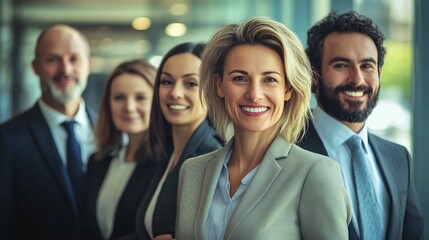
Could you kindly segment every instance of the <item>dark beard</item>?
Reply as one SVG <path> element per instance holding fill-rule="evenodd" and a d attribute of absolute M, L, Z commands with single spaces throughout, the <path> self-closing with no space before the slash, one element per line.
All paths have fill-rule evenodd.
<path fill-rule="evenodd" d="M 320 80 L 318 90 L 318 103 L 322 106 L 323 110 L 331 116 L 341 121 L 352 122 L 364 122 L 368 117 L 371 113 L 377 102 L 378 101 L 379 91 L 375 92 L 372 88 L 365 86 L 354 86 L 350 84 L 336 87 L 333 92 L 326 88 L 325 87 L 322 80 Z M 355 90 L 363 91 L 368 95 L 368 99 L 367 106 L 363 110 L 359 110 L 362 104 L 365 104 L 360 101 L 345 100 L 350 107 L 346 109 L 341 101 L 338 97 L 338 93 L 345 91 L 357 91 Z"/>

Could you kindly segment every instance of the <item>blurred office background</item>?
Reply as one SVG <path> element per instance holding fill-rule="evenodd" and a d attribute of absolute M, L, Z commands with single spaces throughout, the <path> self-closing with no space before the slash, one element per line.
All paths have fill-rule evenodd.
<path fill-rule="evenodd" d="M 123 60 L 135 58 L 145 58 L 157 66 L 163 54 L 174 45 L 186 41 L 206 41 L 223 25 L 239 22 L 251 16 L 267 16 L 283 23 L 297 33 L 304 45 L 306 44 L 306 31 L 313 24 L 322 18 L 331 10 L 354 10 L 373 19 L 385 34 L 387 53 L 381 79 L 381 90 L 379 103 L 367 123 L 372 132 L 406 146 L 413 155 L 416 183 L 426 220 L 429 222 L 429 181 L 424 180 L 429 167 L 429 130 L 425 124 L 429 116 L 429 96 L 424 92 L 429 90 L 429 85 L 423 76 L 429 76 L 429 70 L 423 66 L 423 62 L 429 62 L 429 32 L 421 26 L 429 21 L 428 16 L 421 13 L 429 11 L 428 0 L 236 0 L 44 0 L 0 0 L 0 123 L 32 106 L 40 95 L 39 79 L 32 71 L 31 67 L 37 35 L 46 27 L 58 23 L 66 23 L 78 28 L 87 35 L 91 45 L 93 60 L 93 68 L 85 95 L 88 104 L 97 109 L 106 77 L 112 68 Z"/>

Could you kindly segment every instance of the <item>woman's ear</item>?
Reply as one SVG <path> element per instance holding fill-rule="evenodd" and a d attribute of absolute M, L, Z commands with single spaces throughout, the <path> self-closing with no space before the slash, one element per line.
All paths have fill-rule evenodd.
<path fill-rule="evenodd" d="M 223 87 L 223 83 L 222 79 L 218 73 L 217 76 L 217 93 L 219 97 L 223 98 L 224 96 Z"/>
<path fill-rule="evenodd" d="M 284 96 L 284 101 L 289 101 L 292 95 L 293 90 L 291 86 L 289 85 L 288 87 L 287 85 Z"/>

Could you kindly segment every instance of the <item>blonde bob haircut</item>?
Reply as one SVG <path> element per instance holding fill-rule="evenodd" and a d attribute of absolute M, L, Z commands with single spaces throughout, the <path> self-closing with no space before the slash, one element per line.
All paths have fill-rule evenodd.
<path fill-rule="evenodd" d="M 205 98 L 209 104 L 208 109 L 208 114 L 212 121 L 220 136 L 224 139 L 228 138 L 227 129 L 231 122 L 226 112 L 224 98 L 219 97 L 217 93 L 217 80 L 222 79 L 225 61 L 230 50 L 239 45 L 254 44 L 265 46 L 277 52 L 281 58 L 284 66 L 286 79 L 286 89 L 292 90 L 292 95 L 290 100 L 285 103 L 284 109 L 281 117 L 276 126 L 275 131 L 273 136 L 280 135 L 289 142 L 293 143 L 297 142 L 302 134 L 306 129 L 308 120 L 311 116 L 310 106 L 312 74 L 311 67 L 303 47 L 295 34 L 282 24 L 266 17 L 254 17 L 246 21 L 239 25 L 235 24 L 231 24 L 224 27 L 214 35 L 207 45 L 203 55 L 200 76 L 203 81 L 201 81 L 201 93 Z"/>

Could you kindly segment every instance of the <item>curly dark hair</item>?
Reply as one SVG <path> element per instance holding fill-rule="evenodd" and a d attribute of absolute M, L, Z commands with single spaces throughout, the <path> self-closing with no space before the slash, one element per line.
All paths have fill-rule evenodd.
<path fill-rule="evenodd" d="M 323 19 L 310 28 L 307 33 L 307 47 L 306 51 L 312 66 L 314 72 L 315 70 L 315 77 L 319 78 L 321 74 L 321 66 L 323 45 L 325 37 L 333 32 L 348 33 L 360 33 L 368 35 L 373 41 L 376 46 L 378 54 L 378 65 L 380 69 L 384 63 L 384 57 L 386 53 L 386 49 L 383 45 L 384 37 L 381 31 L 373 22 L 370 18 L 352 11 L 345 12 L 340 14 L 336 11 L 332 11 Z"/>

